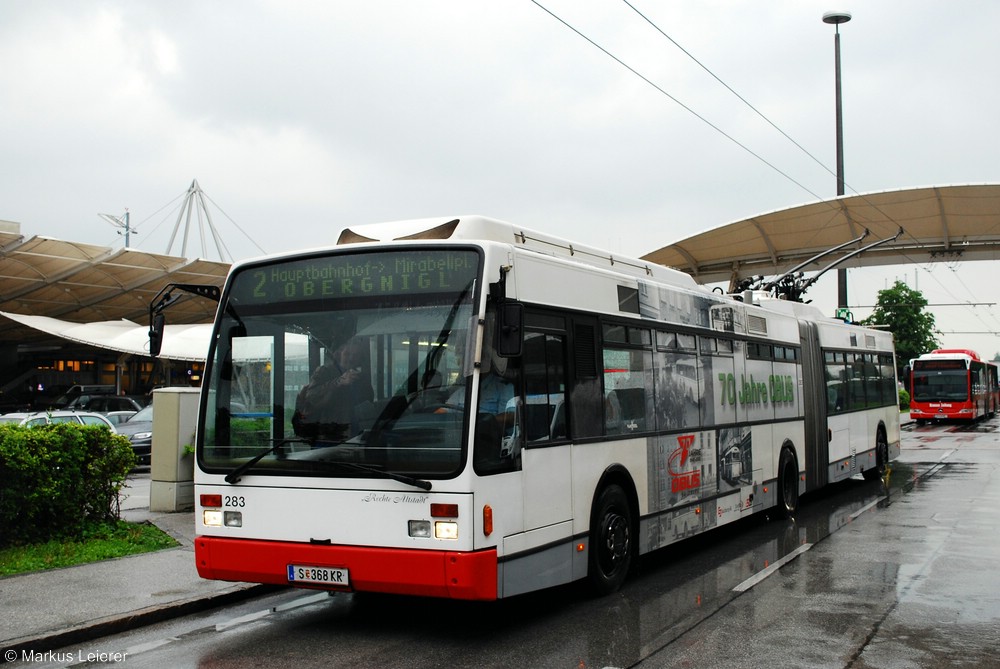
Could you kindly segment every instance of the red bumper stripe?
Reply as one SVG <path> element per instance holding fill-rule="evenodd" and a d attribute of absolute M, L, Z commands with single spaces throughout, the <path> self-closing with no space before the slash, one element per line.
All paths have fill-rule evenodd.
<path fill-rule="evenodd" d="M 294 564 L 348 568 L 353 590 L 473 600 L 495 600 L 497 596 L 497 558 L 495 550 L 472 552 L 458 552 L 304 544 L 299 543 L 233 539 L 200 536 L 195 539 L 195 556 L 198 573 L 202 578 L 220 580 L 287 585 L 287 565 Z"/>

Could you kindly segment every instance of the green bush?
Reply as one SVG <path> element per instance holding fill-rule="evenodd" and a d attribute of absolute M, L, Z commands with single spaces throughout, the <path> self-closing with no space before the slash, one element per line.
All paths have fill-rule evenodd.
<path fill-rule="evenodd" d="M 899 406 L 900 410 L 908 410 L 910 406 L 911 397 L 907 390 L 901 388 L 898 390 Z"/>
<path fill-rule="evenodd" d="M 105 427 L 63 423 L 30 428 L 0 424 L 0 546 L 46 541 L 51 539 L 80 538 L 92 525 L 119 519 L 120 492 L 126 477 L 135 464 L 135 456 L 127 438 L 112 433 Z"/>

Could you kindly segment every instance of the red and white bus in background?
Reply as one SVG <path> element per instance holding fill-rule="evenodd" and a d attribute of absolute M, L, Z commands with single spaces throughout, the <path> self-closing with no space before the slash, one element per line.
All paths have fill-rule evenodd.
<path fill-rule="evenodd" d="M 222 293 L 203 385 L 195 448 L 196 568 L 206 578 L 339 590 L 490 600 L 588 578 L 601 593 L 617 590 L 641 554 L 768 509 L 794 514 L 801 494 L 860 474 L 876 480 L 899 451 L 899 420 L 892 335 L 828 318 L 809 305 L 745 294 L 742 300 L 711 292 L 682 273 L 477 216 L 343 229 L 337 245 L 234 264 Z M 338 405 L 327 411 L 301 407 L 306 385 L 325 384 Z M 341 352 L 347 340 L 354 357 L 345 373 Z M 349 382 L 354 389 L 346 399 L 334 389 Z"/>
<path fill-rule="evenodd" d="M 919 425 L 929 420 L 948 419 L 975 420 L 996 413 L 1000 399 L 1000 391 L 998 387 L 996 363 L 983 361 L 975 351 L 964 349 L 938 349 L 911 360 L 907 369 L 910 395 L 910 415 Z"/>

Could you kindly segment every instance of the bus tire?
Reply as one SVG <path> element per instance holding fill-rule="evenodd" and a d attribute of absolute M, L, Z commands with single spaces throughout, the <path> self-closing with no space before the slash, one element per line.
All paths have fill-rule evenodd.
<path fill-rule="evenodd" d="M 866 481 L 875 481 L 880 479 L 885 475 L 888 462 L 888 447 L 887 438 L 885 432 L 881 428 L 877 431 L 875 452 L 876 456 L 876 467 L 863 471 L 863 476 Z"/>
<path fill-rule="evenodd" d="M 795 456 L 789 448 L 783 448 L 779 460 L 777 483 L 778 500 L 776 506 L 778 513 L 781 517 L 790 518 L 794 515 L 798 508 L 799 496 L 799 474 Z"/>
<path fill-rule="evenodd" d="M 597 499 L 591 525 L 590 538 L 590 550 L 588 558 L 588 577 L 595 592 L 603 596 L 614 592 L 620 589 L 631 568 L 636 550 L 636 537 L 634 515 L 626 493 L 620 485 L 613 484 L 604 488 Z"/>

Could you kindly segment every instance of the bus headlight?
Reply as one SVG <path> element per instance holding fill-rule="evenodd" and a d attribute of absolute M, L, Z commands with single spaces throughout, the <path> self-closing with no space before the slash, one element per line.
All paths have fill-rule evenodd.
<path fill-rule="evenodd" d="M 432 522 L 428 520 L 410 520 L 408 523 L 408 535 L 413 538 L 432 538 L 446 540 L 456 540 L 458 537 L 458 523 L 454 521 L 434 521 L 432 526 Z"/>
<path fill-rule="evenodd" d="M 430 521 L 424 520 L 410 520 L 408 523 L 408 533 L 410 537 L 417 538 L 430 538 L 431 534 L 431 525 Z"/>
<path fill-rule="evenodd" d="M 453 521 L 436 521 L 434 524 L 434 532 L 435 538 L 440 539 L 454 540 L 458 538 L 458 524 Z"/>

